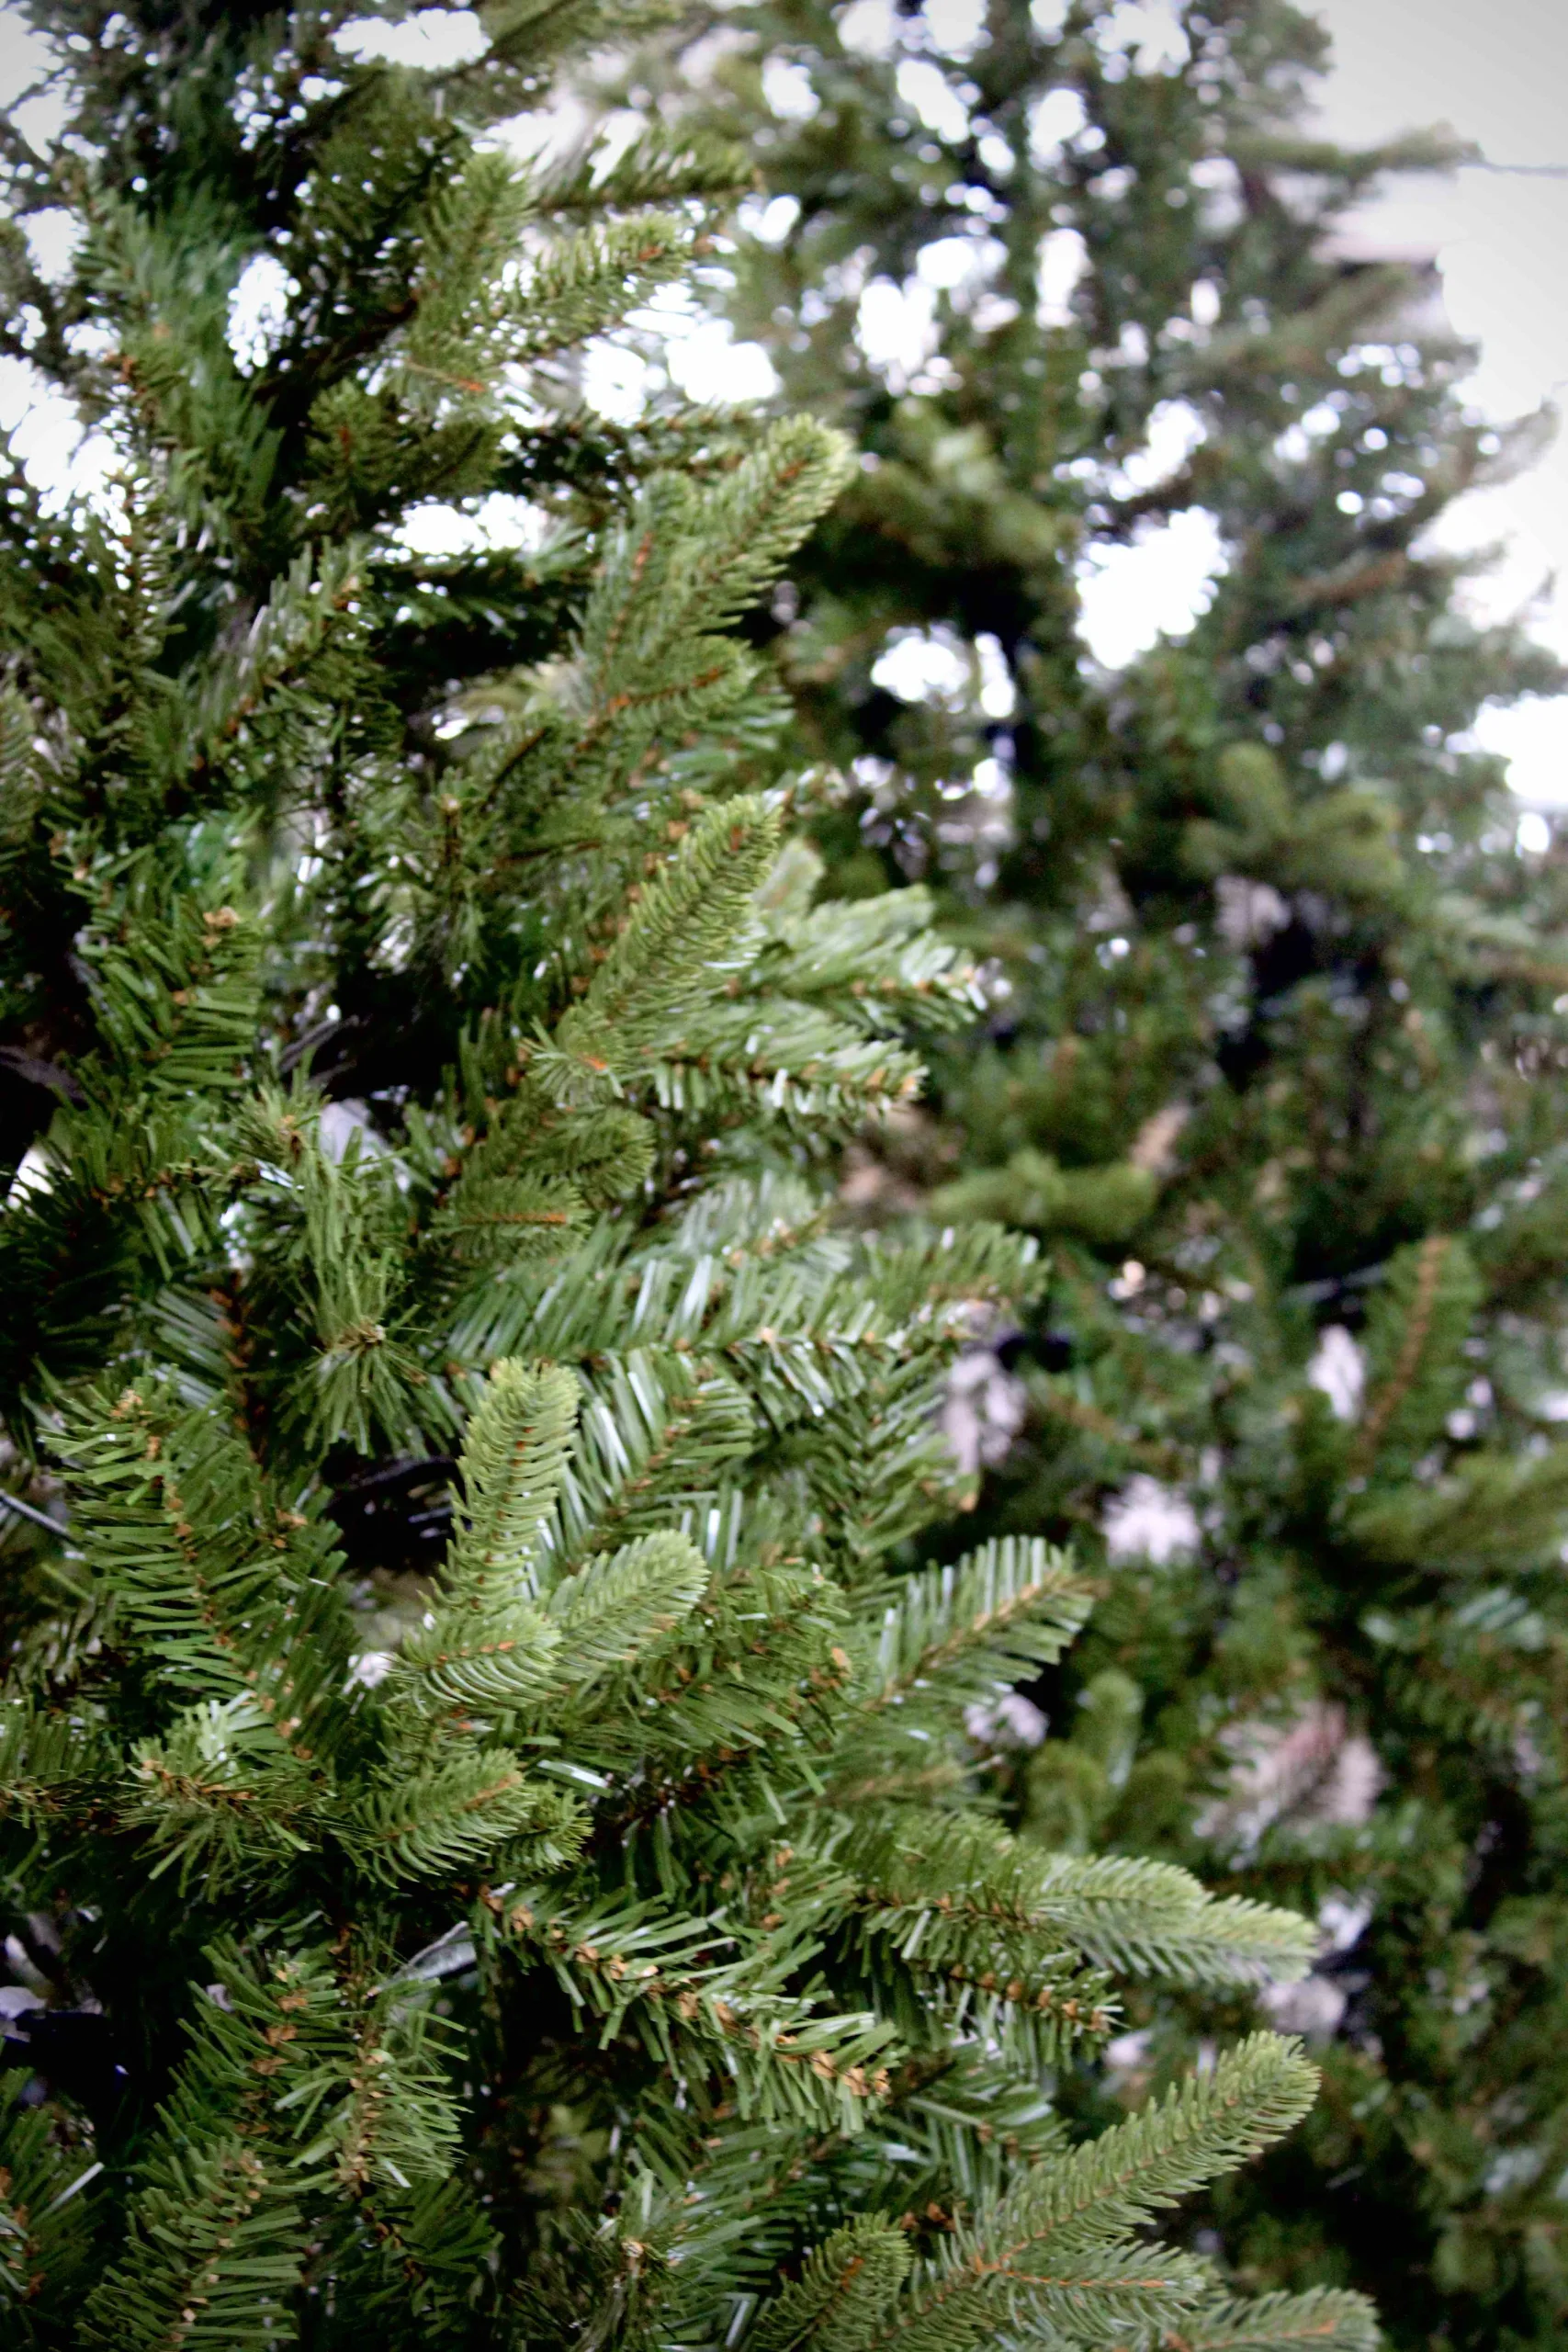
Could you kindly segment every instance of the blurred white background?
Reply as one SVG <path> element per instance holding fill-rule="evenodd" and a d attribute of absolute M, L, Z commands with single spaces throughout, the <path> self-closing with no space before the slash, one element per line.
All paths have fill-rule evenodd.
<path fill-rule="evenodd" d="M 1491 168 L 1463 168 L 1450 178 L 1422 179 L 1366 208 L 1354 226 L 1370 249 L 1438 260 L 1447 311 L 1458 333 L 1480 343 L 1479 367 L 1466 390 L 1475 407 L 1495 421 L 1568 401 L 1568 0 L 1317 0 L 1316 12 L 1334 38 L 1336 70 L 1325 94 L 1323 128 L 1347 143 L 1371 143 L 1395 130 L 1446 122 L 1482 150 Z M 1457 501 L 1439 534 L 1445 546 L 1471 548 L 1500 544 L 1502 560 L 1470 590 L 1471 603 L 1488 616 L 1530 608 L 1534 634 L 1568 661 L 1568 434 L 1561 433 L 1541 461 L 1514 481 Z M 1488 746 L 1511 756 L 1513 788 L 1539 805 L 1568 806 L 1568 697 L 1484 713 L 1478 733 Z"/>

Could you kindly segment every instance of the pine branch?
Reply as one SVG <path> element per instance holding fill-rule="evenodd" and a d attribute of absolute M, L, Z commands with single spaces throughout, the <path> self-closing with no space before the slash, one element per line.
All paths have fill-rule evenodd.
<path fill-rule="evenodd" d="M 572 213 L 694 198 L 728 202 L 746 193 L 754 185 L 754 168 L 744 146 L 703 133 L 678 141 L 657 125 L 647 130 L 620 149 L 607 167 L 593 146 L 566 155 L 547 170 L 535 174 L 534 193 L 542 211 Z"/>
<path fill-rule="evenodd" d="M 310 1849 L 314 1821 L 306 1821 L 321 1794 L 319 1781 L 249 1696 L 223 1702 L 209 1700 L 175 1716 L 162 1736 L 138 1742 L 130 1766 L 131 1786 L 119 1809 L 125 1825 L 146 1832 L 152 1880 L 177 1865 L 181 1893 L 200 1882 L 209 1900 L 244 1874 L 257 1874 Z"/>
<path fill-rule="evenodd" d="M 920 1823 L 912 1819 L 851 1834 L 832 1849 L 838 1860 L 856 1872 L 867 1921 L 931 1969 L 972 1963 L 977 1951 L 1028 1952 L 1072 1944 L 1100 1967 L 1214 1986 L 1300 1977 L 1316 1951 L 1315 1930 L 1297 1915 L 1235 1898 L 1212 1899 L 1185 1871 L 1140 1858 L 1040 1856 L 989 1825 L 973 1822 Z"/>
<path fill-rule="evenodd" d="M 261 1978 L 231 1949 L 212 1953 L 224 2004 L 206 1996 L 191 2052 L 144 2160 L 125 2251 L 87 2298 L 81 2341 L 151 2352 L 174 2341 L 267 2347 L 288 2327 L 288 2305 L 305 2271 L 308 2233 L 286 2099 L 303 2091 L 336 2036 L 337 2005 L 330 1975 L 317 1955 L 285 1956 Z"/>
<path fill-rule="evenodd" d="M 908 2273 L 909 2255 L 907 2242 L 896 2227 L 869 2216 L 846 2225 L 812 2254 L 800 2278 L 761 2314 L 745 2339 L 750 2352 L 861 2352 Z"/>
<path fill-rule="evenodd" d="M 1386 1475 L 1419 1453 L 1439 1428 L 1463 1381 L 1460 1347 L 1475 1311 L 1479 1289 L 1472 1260 L 1463 1244 L 1445 1236 L 1435 1236 L 1393 1260 L 1369 1325 L 1368 1344 L 1374 1382 L 1352 1450 L 1352 1466 L 1364 1476 L 1375 1466 Z"/>
<path fill-rule="evenodd" d="M 863 684 L 899 599 L 989 565 L 976 595 L 1018 694 L 1015 862 L 1042 879 L 1033 764 L 1059 760 L 1128 812 L 1132 736 L 1034 707 L 1032 628 L 1078 527 L 1035 460 L 1068 429 L 1028 382 L 1008 437 L 906 401 L 874 481 L 822 423 L 656 410 L 624 430 L 582 407 L 573 354 L 685 268 L 750 152 L 670 130 L 519 171 L 500 124 L 547 104 L 557 61 L 649 28 L 642 0 L 524 0 L 483 9 L 483 57 L 431 72 L 378 61 L 346 18 L 130 9 L 102 40 L 54 40 L 67 126 L 48 155 L 10 147 L 0 271 L 28 312 L 33 356 L 114 449 L 113 484 L 57 517 L 11 464 L 1 506 L 0 1087 L 21 1170 L 0 1224 L 0 1396 L 21 1479 L 44 1452 L 62 1464 L 62 1511 L 6 1532 L 5 1832 L 38 2109 L 6 2118 L 0 2297 L 38 2338 L 137 2346 L 523 2343 L 628 2352 L 1144 2337 L 1213 2298 L 1209 2273 L 1143 2238 L 1146 2217 L 1269 2137 L 1305 2095 L 1273 2043 L 1085 2148 L 1053 2086 L 1117 2018 L 1112 1966 L 1228 1987 L 1302 1962 L 1309 1931 L 1153 1863 L 1045 1854 L 998 1827 L 999 1758 L 979 1762 L 964 1712 L 1057 1660 L 1086 1618 L 1089 1589 L 1043 1541 L 983 1540 L 952 1570 L 916 1569 L 942 1515 L 981 1500 L 942 1433 L 953 1356 L 1044 1285 L 1030 1243 L 986 1224 L 873 1230 L 840 1192 L 834 1154 L 872 1121 L 892 1152 L 925 1135 L 918 1038 L 958 1035 L 994 997 L 977 959 L 1003 956 L 1023 1021 L 1052 976 L 967 915 L 962 953 L 933 923 L 962 831 L 894 785 L 911 854 L 930 832 L 933 888 L 863 891 L 874 842 L 819 756 L 882 740 Z M 1038 1089 L 1007 1104 L 1086 1224 L 1145 1114 L 1135 1056 L 1180 1030 L 1122 902 L 1128 956 L 1082 925 L 1093 1015 L 1069 1023 L 1085 1057 L 1123 1055 L 1067 1143 L 1034 1134 Z M 1220 832 L 1382 920 L 1371 799 L 1348 783 L 1295 842 L 1287 759 L 1273 797 L 1231 808 L 1200 757 L 1169 798 L 1193 865 Z M 854 724 L 799 729 L 790 702 L 818 651 L 769 597 L 880 547 L 881 582 L 853 630 Z M 1494 1612 L 1467 1666 L 1457 1620 L 1430 1687 L 1502 1755 L 1500 1683 L 1526 1634 Z M 940 734 L 942 785 L 979 757 L 974 714 L 906 706 L 897 770 Z M 46 288 L 17 224 L 56 206 L 85 233 Z M 1078 1521 L 1046 1457 L 1035 1527 Z M 1173 990 L 1180 1013 L 1231 984 L 1219 959 Z M 944 483 L 964 500 L 965 548 L 943 537 Z M 1371 1551 L 1342 1511 L 1323 1551 Z M 1096 1344 L 1114 1321 L 1095 1265 Z"/>
<path fill-rule="evenodd" d="M 1131 2230 L 1236 2163 L 1258 2153 L 1300 2119 L 1314 2098 L 1317 2075 L 1288 2042 L 1258 2034 L 1223 2057 L 1209 2076 L 1180 2086 L 1064 2160 L 1024 2176 L 998 2208 L 957 2233 L 944 2257 L 911 2284 L 897 2310 L 865 2340 L 866 2349 L 897 2345 L 905 2352 L 934 2352 L 977 2344 L 1002 2321 L 1071 2334 L 1093 2307 L 1126 2325 L 1168 2325 L 1197 2298 L 1203 2274 L 1184 2257 L 1154 2257 L 1125 2242 Z"/>
<path fill-rule="evenodd" d="M 548 1602 L 549 1617 L 560 1641 L 558 1682 L 579 1693 L 617 1668 L 642 1664 L 664 1647 L 705 1591 L 709 1579 L 707 1563 L 686 1537 L 668 1532 L 649 1536 L 591 1561 L 555 1587 Z"/>
<path fill-rule="evenodd" d="M 526 1773 L 511 1748 L 494 1746 L 404 1777 L 360 1798 L 344 1826 L 344 1842 L 357 1862 L 368 1874 L 388 1883 L 448 1875 L 466 1865 L 492 1866 L 504 1849 L 540 1868 L 561 1867 L 581 1847 L 584 1828 L 578 1805 L 563 1792 Z"/>
<path fill-rule="evenodd" d="M 597 224 L 561 240 L 547 251 L 520 287 L 515 300 L 518 324 L 509 356 L 528 365 L 617 324 L 645 303 L 658 288 L 683 277 L 689 269 L 694 239 L 691 225 L 677 215 L 642 212 L 635 220 Z"/>
<path fill-rule="evenodd" d="M 491 1601 L 525 1596 L 540 1590 L 544 1535 L 565 1476 L 579 1410 L 579 1386 L 570 1373 L 558 1366 L 531 1367 L 505 1359 L 493 1363 L 488 1383 L 468 1424 L 459 1471 L 463 1495 L 445 1570 L 445 1585 L 453 1607 L 481 1607 Z"/>
<path fill-rule="evenodd" d="M 580 1442 L 563 1484 L 558 1527 L 551 1532 L 562 1561 L 574 1560 L 687 1515 L 715 1495 L 730 1464 L 753 1452 L 759 1437 L 755 1409 L 737 1383 L 719 1369 L 672 1348 L 637 1348 L 626 1354 L 603 1351 L 582 1383 L 584 1396 Z"/>
<path fill-rule="evenodd" d="M 818 2128 L 857 2136 L 890 2089 L 888 2026 L 871 2013 L 832 2015 L 817 1996 L 791 1990 L 812 1950 L 808 1939 L 728 1933 L 726 1917 L 673 1917 L 654 1905 L 604 1902 L 584 1914 L 532 1890 L 525 1897 L 500 1892 L 483 1898 L 491 1919 L 480 1930 L 529 1958 L 540 1955 L 572 2004 L 603 2018 L 599 2046 L 609 2049 L 629 2033 L 695 2087 L 705 2083 L 705 2102 L 733 2109 L 741 2119 L 790 2126 L 808 2120 Z"/>
<path fill-rule="evenodd" d="M 841 440 L 807 418 L 792 418 L 772 426 L 761 447 L 716 486 L 699 493 L 676 476 L 657 477 L 607 552 L 600 583 L 583 618 L 582 648 L 585 669 L 600 698 L 637 689 L 670 655 L 680 638 L 701 639 L 746 608 L 762 591 L 847 478 L 847 454 Z"/>
<path fill-rule="evenodd" d="M 750 902 L 777 847 L 776 821 L 759 801 L 748 799 L 705 814 L 684 842 L 674 866 L 662 870 L 641 899 L 622 935 L 596 972 L 583 1003 L 564 1015 L 555 1035 L 558 1053 L 592 1072 L 631 1076 L 638 1060 L 647 1060 L 687 1004 L 702 976 L 732 956 L 749 917 Z"/>
<path fill-rule="evenodd" d="M 897 1710 L 922 1722 L 933 1714 L 951 1724 L 965 1705 L 1024 1679 L 1058 1657 L 1084 1623 L 1094 1601 L 1093 1589 L 1074 1573 L 1068 1557 L 1036 1539 L 1000 1538 L 943 1568 L 931 1569 L 899 1579 L 887 1602 L 870 1673 L 869 1712 Z"/>
<path fill-rule="evenodd" d="M 332 1744 L 342 1716 L 333 1679 L 347 1657 L 348 1626 L 341 1595 L 316 1574 L 323 1546 L 310 1524 L 269 1498 L 246 1445 L 204 1410 L 184 1412 L 151 1380 L 111 1401 L 106 1392 L 90 1390 L 62 1407 L 53 1447 L 67 1467 L 73 1520 L 90 1569 L 114 1600 L 119 1629 L 141 1645 L 158 1680 L 221 1700 L 243 1699 L 259 1706 L 297 1757 L 309 1758 L 312 1742 Z"/>
<path fill-rule="evenodd" d="M 170 2343 L 231 2347 L 237 2352 L 272 2352 L 288 2324 L 288 2308 L 303 2278 L 309 2252 L 305 2228 L 287 2172 L 238 2137 L 212 2142 L 197 2153 L 168 2155 L 158 2179 L 139 2197 L 127 2254 L 94 2291 L 84 2311 L 79 2342 L 109 2352 L 160 2352 Z"/>
<path fill-rule="evenodd" d="M 1321 2347 L 1323 2352 L 1377 2352 L 1383 2340 L 1371 2305 L 1361 2296 L 1328 2289 L 1298 2294 L 1270 2293 L 1249 2301 L 1224 2301 L 1216 2305 L 1205 2304 L 1181 2324 L 1181 2342 L 1193 2352 L 1286 2352 L 1300 2345 Z"/>
<path fill-rule="evenodd" d="M 0 2074 L 0 2306 L 11 2341 L 25 2347 L 62 2340 L 83 2293 L 95 2229 L 90 2191 L 102 2168 L 85 2149 L 61 2144 L 49 2110 L 24 2099 L 28 2076 L 17 2071 Z"/>

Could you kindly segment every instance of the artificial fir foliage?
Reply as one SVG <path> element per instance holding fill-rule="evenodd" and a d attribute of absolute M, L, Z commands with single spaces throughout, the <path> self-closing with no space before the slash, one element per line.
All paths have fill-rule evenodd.
<path fill-rule="evenodd" d="M 1013 1220 L 1043 1237 L 1052 1271 L 1033 1313 L 992 1333 L 1005 1363 L 965 1393 L 1000 1395 L 982 1525 L 1114 1541 L 1109 1595 L 1063 1668 L 1034 1688 L 1052 1736 L 1015 1770 L 1017 1817 L 1045 1844 L 1158 1855 L 1323 1917 L 1323 1969 L 1284 2007 L 1320 2040 L 1329 2091 L 1302 2134 L 1190 2217 L 1249 2288 L 1352 2283 L 1374 2291 L 1394 2340 L 1432 2351 L 1558 2343 L 1568 2316 L 1563 1600 L 1562 1295 L 1564 913 L 1561 850 L 1520 849 L 1499 770 L 1467 732 L 1483 700 L 1562 689 L 1560 671 L 1515 629 L 1477 628 L 1427 531 L 1458 492 L 1529 456 L 1541 420 L 1495 430 L 1463 410 L 1465 355 L 1444 328 L 1429 273 L 1386 265 L 1343 228 L 1347 207 L 1388 172 L 1441 161 L 1444 141 L 1412 136 L 1354 156 L 1317 140 L 1303 111 L 1325 43 L 1308 14 L 1265 0 L 1160 7 L 777 3 L 697 16 L 664 112 L 753 135 L 767 179 L 725 298 L 741 331 L 765 341 L 790 399 L 855 430 L 863 465 L 774 604 L 775 651 L 807 745 L 852 772 L 859 795 L 818 821 L 845 894 L 900 873 L 945 885 L 947 913 L 998 976 L 986 1035 L 935 1057 L 940 1122 L 910 1116 L 850 1188 L 863 1204 Z M 1084 654 L 1077 571 L 1195 509 L 1213 516 L 1227 564 L 1192 632 L 1109 676 Z M 1231 2013 L 1151 2005 L 1123 2079 L 1141 2089 Z M 926 346 L 872 362 L 901 293 Z"/>
<path fill-rule="evenodd" d="M 858 1234 L 836 1216 L 830 1148 L 919 1086 L 914 1037 L 970 1021 L 977 986 L 914 891 L 818 901 L 821 861 L 791 823 L 827 786 L 784 764 L 782 707 L 737 628 L 845 477 L 842 445 L 813 422 L 741 433 L 679 413 L 616 433 L 575 401 L 571 355 L 696 250 L 745 168 L 717 143 L 663 140 L 520 166 L 492 128 L 541 104 L 564 57 L 626 27 L 588 6 L 489 8 L 482 57 L 434 73 L 367 62 L 363 13 L 43 6 L 66 123 L 49 153 L 6 130 L 8 338 L 100 431 L 113 461 L 94 498 L 49 507 L 13 463 L 3 512 L 7 1200 L 0 1232 L 6 1471 L 5 1872 L 9 1989 L 0 2244 L 6 2342 L 114 2346 L 765 2346 L 768 2352 L 1028 2344 L 1370 2345 L 1371 2315 L 1353 2294 L 1237 2303 L 1146 2224 L 1298 2122 L 1316 2079 L 1294 2043 L 1262 2031 L 1093 2137 L 1070 2132 L 1055 2093 L 1113 2034 L 1131 1983 L 1237 1986 L 1300 1973 L 1312 1933 L 1294 1914 L 1206 1893 L 1168 1861 L 1029 1846 L 990 1808 L 973 1714 L 1060 1656 L 1095 1597 L 1067 1555 L 1022 1532 L 924 1568 L 919 1538 L 974 1493 L 937 1426 L 942 1380 L 975 1322 L 1030 1292 L 1032 1245 L 980 1222 Z M 497 530 L 445 557 L 422 553 L 421 510 L 448 501 Z M 78 229 L 70 264 L 40 275 L 27 233 L 50 210 Z"/>

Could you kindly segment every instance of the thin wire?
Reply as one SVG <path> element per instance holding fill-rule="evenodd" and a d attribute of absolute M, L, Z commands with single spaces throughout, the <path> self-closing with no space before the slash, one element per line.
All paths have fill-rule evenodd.
<path fill-rule="evenodd" d="M 62 1523 L 41 1510 L 0 1488 L 0 1506 L 29 1521 L 57 1536 L 63 1536 L 67 1532 Z"/>

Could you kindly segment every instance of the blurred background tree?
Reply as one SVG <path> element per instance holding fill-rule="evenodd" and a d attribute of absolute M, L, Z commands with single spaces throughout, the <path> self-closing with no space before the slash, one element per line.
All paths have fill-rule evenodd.
<path fill-rule="evenodd" d="M 712 279 L 713 304 L 773 359 L 785 399 L 852 428 L 861 469 L 761 622 L 807 745 L 847 779 L 820 837 L 840 895 L 923 878 L 993 975 L 987 1026 L 940 1062 L 940 1100 L 860 1162 L 846 1196 L 872 1219 L 931 1193 L 951 1216 L 1002 1216 L 1046 1237 L 1054 1277 L 1036 1320 L 987 1334 L 951 1408 L 958 1442 L 988 1468 L 986 1524 L 1066 1534 L 1107 1572 L 1090 1634 L 998 1729 L 1009 1801 L 1038 1837 L 1178 1857 L 1318 1911 L 1325 1950 L 1316 1977 L 1275 2009 L 1323 2042 L 1331 2092 L 1291 2147 L 1191 2216 L 1192 2232 L 1249 2285 L 1352 2281 L 1373 2290 L 1397 2343 L 1438 2348 L 1557 2342 L 1568 2305 L 1563 1611 L 1562 1090 L 1568 989 L 1564 860 L 1544 819 L 1518 816 L 1471 731 L 1480 705 L 1562 689 L 1559 666 L 1518 630 L 1467 617 L 1462 565 L 1434 550 L 1433 526 L 1458 495 L 1529 460 L 1546 424 L 1490 427 L 1463 405 L 1469 353 L 1448 327 L 1433 270 L 1370 256 L 1346 216 L 1389 178 L 1457 159 L 1447 135 L 1343 153 L 1307 127 L 1327 41 L 1308 13 L 1269 0 L 1178 7 L 778 2 L 692 14 L 678 49 L 617 66 L 619 98 L 701 116 L 751 142 L 765 182 Z M 1131 551 L 1193 581 L 1197 619 L 1115 669 L 1088 650 L 1086 601 L 1108 646 Z M 1124 2086 L 1159 2078 L 1222 2020 L 1213 2007 L 1155 2002 L 1121 2049 Z"/>

